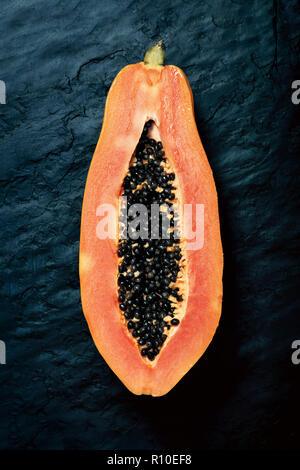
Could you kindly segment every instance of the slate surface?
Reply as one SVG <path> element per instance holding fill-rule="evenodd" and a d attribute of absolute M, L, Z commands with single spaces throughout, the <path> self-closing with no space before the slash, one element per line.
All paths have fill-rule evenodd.
<path fill-rule="evenodd" d="M 297 159 L 299 151 L 299 108 L 291 103 L 291 82 L 297 79 L 299 28 L 295 1 L 266 0 L 122 1 L 113 0 L 63 1 L 12 0 L 1 3 L 0 33 L 1 37 L 0 79 L 6 81 L 7 105 L 0 105 L 1 179 L 1 298 L 0 339 L 7 343 L 7 365 L 0 365 L 0 449 L 186 449 L 251 449 L 293 448 L 299 446 L 299 424 L 297 420 L 300 366 L 291 363 L 291 343 L 300 337 L 297 268 Z M 201 360 L 166 397 L 156 399 L 132 396 L 116 378 L 96 351 L 81 310 L 78 274 L 78 255 L 81 206 L 86 176 L 101 126 L 106 94 L 115 75 L 124 65 L 142 60 L 146 47 L 161 38 L 167 46 L 166 63 L 175 63 L 187 73 L 194 94 L 197 124 L 213 170 L 218 188 L 225 259 L 223 316 L 215 339 Z"/>

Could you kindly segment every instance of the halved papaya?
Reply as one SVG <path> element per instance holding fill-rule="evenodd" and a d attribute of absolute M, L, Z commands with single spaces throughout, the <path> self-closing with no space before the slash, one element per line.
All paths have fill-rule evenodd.
<path fill-rule="evenodd" d="M 108 94 L 101 133 L 88 173 L 83 202 L 80 243 L 80 278 L 82 307 L 96 346 L 107 363 L 129 390 L 134 393 L 160 396 L 169 392 L 203 354 L 213 337 L 221 316 L 223 258 L 219 222 L 217 195 L 212 173 L 196 127 L 192 94 L 187 78 L 177 66 L 164 66 L 164 46 L 159 42 L 147 51 L 144 62 L 126 66 L 117 75 Z"/>

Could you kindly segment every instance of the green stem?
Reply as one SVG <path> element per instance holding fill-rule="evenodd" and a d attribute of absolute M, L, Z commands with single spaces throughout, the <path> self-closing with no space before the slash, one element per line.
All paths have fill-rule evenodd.
<path fill-rule="evenodd" d="M 158 66 L 156 65 L 163 66 L 164 64 L 164 59 L 165 55 L 164 46 L 162 40 L 160 40 L 155 44 L 148 49 L 145 55 L 144 59 L 144 63 L 149 65 Z"/>

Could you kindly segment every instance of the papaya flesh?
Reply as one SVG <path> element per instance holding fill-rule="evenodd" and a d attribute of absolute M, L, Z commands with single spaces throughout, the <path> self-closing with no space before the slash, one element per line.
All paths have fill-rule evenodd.
<path fill-rule="evenodd" d="M 144 62 L 126 66 L 117 75 L 108 93 L 101 132 L 88 173 L 82 209 L 79 268 L 82 306 L 94 342 L 105 361 L 129 390 L 135 394 L 161 396 L 169 392 L 200 358 L 213 338 L 221 316 L 223 259 L 216 188 L 211 170 L 196 127 L 192 93 L 187 79 L 182 70 L 173 65 L 163 66 L 164 54 L 161 41 L 147 51 Z M 127 226 L 121 238 L 120 196 L 126 196 L 129 202 L 143 203 L 148 209 L 153 202 L 169 206 L 176 201 L 176 210 L 170 217 L 174 226 L 168 232 L 171 241 L 166 241 L 160 230 L 154 241 L 149 230 L 148 237 L 130 240 Z M 187 224 L 197 239 L 198 224 L 185 216 L 188 207 L 190 218 L 201 208 L 201 243 L 191 243 Z M 99 235 L 99 226 L 107 208 L 113 208 L 105 222 L 112 227 L 108 236 Z M 175 236 L 174 220 L 179 220 L 179 235 Z"/>

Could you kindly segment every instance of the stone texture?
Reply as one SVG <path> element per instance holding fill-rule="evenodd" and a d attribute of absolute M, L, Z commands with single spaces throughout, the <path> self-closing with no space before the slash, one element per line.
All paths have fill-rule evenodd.
<path fill-rule="evenodd" d="M 296 1 L 264 0 L 226 0 L 120 1 L 116 0 L 64 1 L 11 0 L 2 4 L 0 24 L 1 40 L 0 77 L 7 85 L 7 105 L 0 105 L 1 179 L 1 298 L 0 337 L 7 345 L 7 365 L 0 365 L 0 448 L 5 449 L 210 449 L 289 448 L 299 446 L 299 424 L 296 419 L 296 381 L 300 368 L 291 363 L 291 342 L 300 337 L 299 304 L 297 300 L 297 198 L 296 159 L 299 153 L 299 110 L 291 101 L 291 82 L 296 79 L 298 31 Z M 146 47 L 161 38 L 167 46 L 166 62 L 178 65 L 187 73 L 194 94 L 197 124 L 215 176 L 219 197 L 225 260 L 223 315 L 216 337 L 202 359 L 166 397 L 156 399 L 132 396 L 116 378 L 96 351 L 81 311 L 78 271 L 78 255 L 81 205 L 86 176 L 101 126 L 106 94 L 115 75 L 124 65 L 142 60 Z"/>

